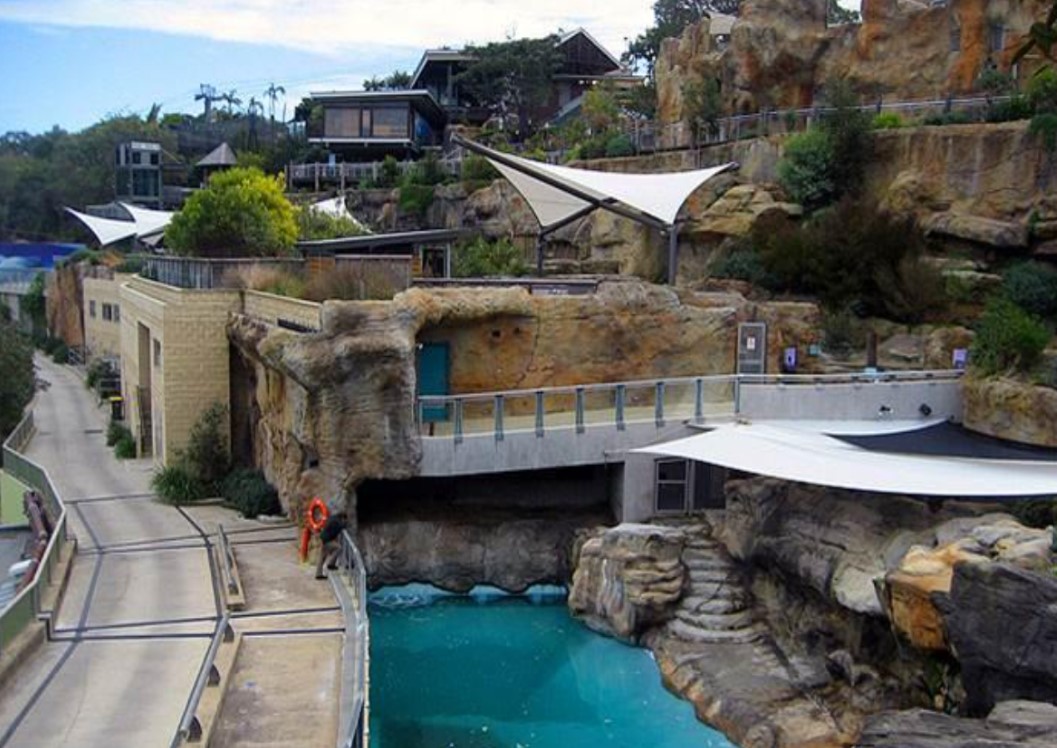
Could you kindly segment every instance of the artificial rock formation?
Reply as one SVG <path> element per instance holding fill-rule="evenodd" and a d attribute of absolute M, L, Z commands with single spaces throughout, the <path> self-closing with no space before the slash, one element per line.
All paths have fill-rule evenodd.
<path fill-rule="evenodd" d="M 975 377 L 964 380 L 963 387 L 965 424 L 967 428 L 987 435 L 1018 442 L 1048 447 L 1057 447 L 1057 390 L 1017 380 L 1005 378 L 992 378 L 984 379 Z"/>
<path fill-rule="evenodd" d="M 921 709 L 907 711 L 887 712 L 871 719 L 856 744 L 856 748 L 964 748 L 968 746 L 987 746 L 991 748 L 1013 748 L 1017 746 L 1052 746 L 1057 732 L 1057 705 L 1027 701 L 1008 701 L 996 705 L 986 719 L 962 719 L 946 714 Z"/>

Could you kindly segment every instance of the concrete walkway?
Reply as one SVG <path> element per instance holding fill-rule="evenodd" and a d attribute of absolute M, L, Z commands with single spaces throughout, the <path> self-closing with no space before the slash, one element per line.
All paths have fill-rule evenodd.
<path fill-rule="evenodd" d="M 320 627 L 322 636 L 297 637 L 320 642 L 320 650 L 307 658 L 317 664 L 340 661 L 340 638 L 334 655 L 334 636 L 342 623 L 329 585 L 311 580 L 311 569 L 296 564 L 293 529 L 240 519 L 235 513 L 217 506 L 178 508 L 159 503 L 149 492 L 150 461 L 117 461 L 105 443 L 106 416 L 75 371 L 38 358 L 39 377 L 51 385 L 39 395 L 35 408 L 36 433 L 26 455 L 46 468 L 66 503 L 78 548 L 51 640 L 31 656 L 0 694 L 0 748 L 63 746 L 122 748 L 167 748 L 171 744 L 206 653 L 221 606 L 208 540 L 220 522 L 232 533 L 237 555 L 247 555 L 248 567 L 268 566 L 267 554 L 293 561 L 281 587 L 310 589 L 308 600 L 269 589 L 269 574 L 252 574 L 256 600 L 273 599 L 272 611 L 312 609 L 317 620 L 297 620 L 298 628 Z M 259 674 L 268 661 L 278 665 L 275 648 L 250 646 L 235 665 Z M 337 677 L 323 666 L 322 701 L 337 714 Z M 258 625 L 279 638 L 292 619 L 273 613 Z M 236 623 L 236 630 L 255 628 L 252 610 Z M 239 729 L 229 729 L 223 744 L 236 745 Z M 283 685 L 286 690 L 299 687 L 296 679 Z M 333 727 L 327 736 L 333 746 Z"/>

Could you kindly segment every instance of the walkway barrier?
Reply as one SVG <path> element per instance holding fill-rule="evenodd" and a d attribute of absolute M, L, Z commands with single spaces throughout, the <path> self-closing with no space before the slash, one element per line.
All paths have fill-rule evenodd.
<path fill-rule="evenodd" d="M 419 396 L 416 400 L 416 417 L 421 436 L 428 438 L 451 438 L 458 444 L 468 437 L 490 435 L 499 443 L 511 432 L 535 431 L 537 438 L 557 429 L 573 429 L 581 435 L 590 427 L 605 426 L 624 431 L 632 423 L 652 422 L 659 428 L 674 422 L 702 423 L 708 420 L 737 418 L 743 412 L 743 398 L 746 388 L 758 385 L 782 388 L 839 385 L 861 386 L 887 383 L 896 385 L 957 381 L 964 372 L 956 370 L 900 371 L 797 375 L 722 375 L 635 381 L 446 396 Z"/>
<path fill-rule="evenodd" d="M 240 574 L 234 551 L 227 534 L 222 525 L 218 525 L 217 544 L 214 546 L 221 580 L 224 603 L 227 610 L 242 610 L 245 606 L 245 597 Z"/>
<path fill-rule="evenodd" d="M 366 748 L 369 744 L 369 625 L 366 603 L 366 571 L 362 557 L 351 535 L 347 530 L 342 533 L 336 573 L 331 573 L 330 577 L 341 605 L 345 622 L 345 639 L 343 649 L 342 684 L 337 748 Z"/>
<path fill-rule="evenodd" d="M 208 744 L 210 734 L 218 716 L 222 705 L 224 688 L 222 681 L 225 674 L 229 675 L 233 668 L 240 640 L 231 627 L 229 617 L 226 612 L 217 622 L 215 631 L 182 716 L 177 733 L 170 745 L 174 748 L 189 743 L 201 743 Z M 202 707 L 207 688 L 216 689 L 217 695 L 208 706 Z M 218 665 L 219 655 L 224 644 L 234 645 L 229 647 L 223 665 Z"/>
<path fill-rule="evenodd" d="M 23 484 L 39 493 L 54 524 L 54 528 L 33 580 L 18 593 L 0 613 L 0 654 L 35 620 L 50 618 L 51 611 L 43 610 L 42 601 L 43 593 L 53 584 L 62 583 L 56 576 L 62 550 L 67 541 L 67 514 L 66 509 L 46 470 L 21 454 L 33 435 L 35 426 L 31 407 L 3 444 L 3 467 L 6 472 Z"/>

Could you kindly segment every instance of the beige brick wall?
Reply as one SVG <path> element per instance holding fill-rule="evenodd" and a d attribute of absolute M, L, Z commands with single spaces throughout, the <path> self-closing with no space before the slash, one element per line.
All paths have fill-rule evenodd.
<path fill-rule="evenodd" d="M 121 354 L 120 285 L 128 280 L 130 276 L 118 275 L 113 279 L 106 279 L 86 277 L 83 281 L 83 291 L 84 303 L 83 316 L 85 323 L 85 343 L 89 359 L 105 356 L 115 357 Z M 104 316 L 104 304 L 110 307 L 111 320 L 107 320 Z M 113 312 L 117 307 L 118 313 Z"/>
<path fill-rule="evenodd" d="M 230 312 L 241 310 L 240 295 L 236 290 L 192 290 L 178 289 L 136 277 L 122 285 L 120 296 L 122 304 L 122 373 L 130 424 L 138 440 L 142 438 L 139 422 L 140 406 L 136 396 L 136 387 L 148 379 L 142 368 L 148 365 L 152 406 L 154 456 L 157 463 L 167 463 L 185 446 L 191 428 L 202 412 L 216 401 L 229 406 L 229 345 L 226 333 L 226 325 Z M 141 324 L 150 332 L 145 355 L 140 352 Z M 160 362 L 155 361 L 155 340 L 160 347 Z"/>
<path fill-rule="evenodd" d="M 257 291 L 244 291 L 243 310 L 244 314 L 260 319 L 274 325 L 280 319 L 288 320 L 313 329 L 320 329 L 321 304 Z"/>

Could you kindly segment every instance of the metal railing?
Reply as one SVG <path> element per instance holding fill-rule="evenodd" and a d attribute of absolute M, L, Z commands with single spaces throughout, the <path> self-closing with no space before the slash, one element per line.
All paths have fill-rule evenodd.
<path fill-rule="evenodd" d="M 674 378 L 439 396 L 417 396 L 415 414 L 421 436 L 451 438 L 458 444 L 468 436 L 490 435 L 501 442 L 507 433 L 533 431 L 540 438 L 549 430 L 563 428 L 583 433 L 590 427 L 602 426 L 625 430 L 629 424 L 653 422 L 658 428 L 677 422 L 700 423 L 710 418 L 737 417 L 741 412 L 743 387 L 755 385 L 775 385 L 783 387 L 953 381 L 964 375 L 958 370 L 896 371 L 825 374 L 740 374 Z"/>
<path fill-rule="evenodd" d="M 223 564 L 222 571 L 222 578 L 226 580 L 227 593 L 230 595 L 241 595 L 240 580 L 235 570 L 236 568 L 234 553 L 227 535 L 222 525 L 218 525 L 218 547 L 221 563 Z"/>
<path fill-rule="evenodd" d="M 340 602 L 345 620 L 345 639 L 343 650 L 342 683 L 337 748 L 366 748 L 369 744 L 369 625 L 366 603 L 366 571 L 361 554 L 349 532 L 345 529 L 341 536 L 341 547 L 337 560 L 337 570 L 329 576 Z"/>
<path fill-rule="evenodd" d="M 42 609 L 41 598 L 45 587 L 53 583 L 62 548 L 67 540 L 67 516 L 66 509 L 46 470 L 21 454 L 34 432 L 34 419 L 31 405 L 25 416 L 3 443 L 3 467 L 6 472 L 24 485 L 37 491 L 42 497 L 49 515 L 53 518 L 54 528 L 32 581 L 17 594 L 0 613 L 0 652 L 33 622 L 46 613 Z"/>
<path fill-rule="evenodd" d="M 383 162 L 368 162 L 364 163 L 346 162 L 334 164 L 324 163 L 289 164 L 287 167 L 288 179 L 294 183 L 310 182 L 316 184 L 340 182 L 360 184 L 364 182 L 377 183 L 384 174 Z M 438 160 L 439 169 L 450 176 L 458 177 L 461 175 L 462 158 L 460 153 Z M 418 166 L 416 161 L 399 161 L 397 165 L 400 176 L 405 176 Z"/>
<path fill-rule="evenodd" d="M 231 258 L 215 259 L 180 257 L 150 257 L 145 262 L 140 274 L 145 278 L 179 288 L 200 290 L 222 288 L 238 288 L 245 285 L 241 274 L 266 269 L 301 274 L 304 266 L 304 258 Z"/>
<path fill-rule="evenodd" d="M 220 684 L 221 675 L 215 663 L 221 644 L 234 641 L 234 632 L 230 625 L 229 615 L 225 613 L 217 622 L 217 626 L 197 677 L 191 694 L 185 707 L 176 736 L 172 740 L 171 746 L 175 748 L 183 742 L 198 742 L 202 739 L 203 725 L 197 713 L 200 702 L 207 686 L 216 686 Z"/>

